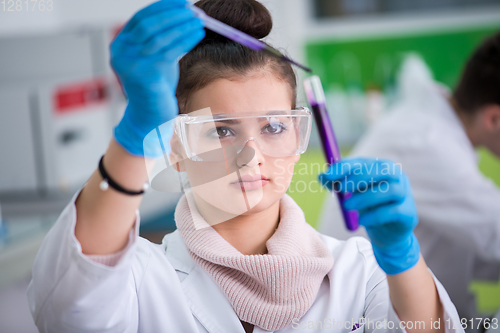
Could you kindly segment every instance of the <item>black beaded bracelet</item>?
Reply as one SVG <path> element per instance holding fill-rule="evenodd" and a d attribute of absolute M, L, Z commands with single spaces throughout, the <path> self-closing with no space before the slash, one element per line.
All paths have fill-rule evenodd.
<path fill-rule="evenodd" d="M 106 191 L 109 187 L 111 187 L 117 191 L 125 194 L 134 196 L 135 195 L 140 195 L 144 194 L 147 189 L 149 188 L 149 184 L 147 183 L 144 184 L 143 190 L 139 191 L 130 191 L 125 189 L 114 181 L 110 177 L 107 173 L 104 168 L 103 162 L 104 154 L 100 159 L 98 168 L 103 179 L 103 180 L 99 185 L 99 186 L 102 191 Z"/>

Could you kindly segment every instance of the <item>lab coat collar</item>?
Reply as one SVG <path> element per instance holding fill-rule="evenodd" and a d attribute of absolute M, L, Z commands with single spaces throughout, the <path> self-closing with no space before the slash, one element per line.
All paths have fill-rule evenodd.
<path fill-rule="evenodd" d="M 182 272 L 183 273 L 190 274 L 196 265 L 194 261 L 189 254 L 185 244 L 180 235 L 179 231 L 177 230 L 172 233 L 165 236 L 163 240 L 163 245 L 165 246 L 165 250 L 166 256 L 176 271 Z"/>
<path fill-rule="evenodd" d="M 227 332 L 244 333 L 244 329 L 239 319 L 233 309 L 226 296 L 212 278 L 199 266 L 194 261 L 190 256 L 178 230 L 166 236 L 163 242 L 166 247 L 165 252 L 167 258 L 177 272 L 180 278 L 183 291 L 193 314 L 210 333 L 222 333 Z"/>

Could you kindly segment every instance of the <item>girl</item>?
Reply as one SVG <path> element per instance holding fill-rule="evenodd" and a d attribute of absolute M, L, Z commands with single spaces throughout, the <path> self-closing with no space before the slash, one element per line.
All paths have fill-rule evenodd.
<path fill-rule="evenodd" d="M 442 286 L 432 275 L 421 257 L 413 229 L 417 223 L 416 212 L 407 178 L 388 161 L 365 160 L 346 160 L 319 177 L 328 188 L 335 181 L 345 189 L 352 183 L 357 190 L 347 202 L 348 208 L 360 210 L 360 223 L 366 227 L 373 245 L 358 237 L 342 242 L 319 234 L 306 223 L 302 211 L 286 193 L 295 165 L 307 145 L 311 113 L 296 107 L 296 78 L 289 64 L 246 48 L 204 30 L 201 21 L 194 17 L 185 0 L 170 0 L 155 3 L 138 12 L 126 25 L 111 46 L 111 63 L 120 78 L 128 98 L 126 111 L 98 168 L 83 189 L 65 209 L 43 243 L 33 267 L 33 278 L 28 291 L 33 316 L 40 332 L 276 332 L 335 330 L 345 332 L 380 331 L 462 332 L 455 309 Z M 162 156 L 164 149 L 176 171 L 187 174 L 190 187 L 175 209 L 177 231 L 165 237 L 161 246 L 138 237 L 140 194 L 156 157 Z M 196 4 L 210 15 L 260 39 L 270 32 L 272 24 L 269 12 L 255 0 L 202 0 Z M 378 190 L 376 184 L 385 183 L 384 191 Z M 174 126 L 168 124 L 180 111 Z"/>

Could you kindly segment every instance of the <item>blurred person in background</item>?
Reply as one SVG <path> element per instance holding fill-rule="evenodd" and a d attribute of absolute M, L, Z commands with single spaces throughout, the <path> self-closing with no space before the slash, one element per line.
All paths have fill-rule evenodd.
<path fill-rule="evenodd" d="M 415 231 L 425 259 L 432 271 L 445 286 L 462 317 L 471 318 L 477 317 L 474 295 L 467 290 L 472 279 L 498 280 L 500 267 L 500 191 L 491 180 L 482 175 L 478 167 L 478 157 L 474 148 L 484 147 L 500 158 L 500 32 L 483 42 L 470 58 L 453 93 L 449 93 L 435 82 L 425 64 L 415 56 L 409 57 L 404 64 L 400 76 L 400 99 L 394 107 L 392 112 L 370 129 L 354 148 L 352 155 L 391 159 L 401 164 L 405 173 L 409 176 L 414 192 L 420 222 Z M 321 232 L 339 238 L 339 233 L 345 238 L 352 236 L 330 224 L 336 207 L 333 197 L 328 197 L 320 226 Z"/>

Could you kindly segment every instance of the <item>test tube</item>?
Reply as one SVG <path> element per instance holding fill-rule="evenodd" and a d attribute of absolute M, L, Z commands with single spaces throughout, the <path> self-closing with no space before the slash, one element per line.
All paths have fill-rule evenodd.
<path fill-rule="evenodd" d="M 341 160 L 341 155 L 332 125 L 327 111 L 325 94 L 318 76 L 312 76 L 304 80 L 304 86 L 307 99 L 311 107 L 319 133 L 322 144 L 323 150 L 326 160 L 329 165 L 333 165 Z M 346 210 L 344 207 L 344 201 L 353 195 L 350 193 L 342 193 L 335 191 L 345 222 L 345 224 L 348 230 L 353 231 L 357 230 L 359 226 L 359 214 L 357 210 Z"/>

